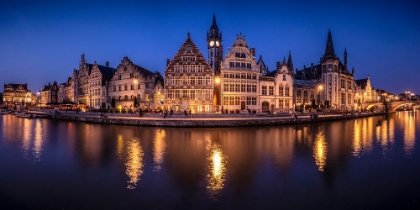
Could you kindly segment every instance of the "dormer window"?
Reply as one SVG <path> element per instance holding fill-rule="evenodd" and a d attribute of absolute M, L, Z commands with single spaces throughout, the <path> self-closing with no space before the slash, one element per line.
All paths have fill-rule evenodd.
<path fill-rule="evenodd" d="M 191 50 L 191 46 L 187 46 L 187 52 L 190 52 Z"/>

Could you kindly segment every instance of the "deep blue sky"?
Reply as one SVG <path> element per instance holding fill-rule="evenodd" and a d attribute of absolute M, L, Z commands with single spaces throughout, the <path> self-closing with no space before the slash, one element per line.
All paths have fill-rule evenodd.
<path fill-rule="evenodd" d="M 152 71 L 164 71 L 167 58 L 172 58 L 186 38 L 187 31 L 207 59 L 206 31 L 211 27 L 213 13 L 215 13 L 218 25 L 223 34 L 224 54 L 235 39 L 235 35 L 241 33 L 246 35 L 249 46 L 256 48 L 257 59 L 261 54 L 270 70 L 274 70 L 276 60 L 281 62 L 291 49 L 295 68 L 301 69 L 304 65 L 317 64 L 325 49 L 328 29 L 331 29 L 336 54 L 342 59 L 345 47 L 347 49 L 349 66 L 355 68 L 355 79 L 362 79 L 370 75 L 374 87 L 396 93 L 408 90 L 420 94 L 420 72 L 418 68 L 420 59 L 420 6 L 414 1 L 391 1 L 379 4 L 375 1 L 309 1 L 205 1 L 151 1 L 10 1 L 0 3 L 0 83 L 28 83 L 30 89 L 34 92 L 49 82 L 65 82 L 74 68 L 78 68 L 81 53 L 85 53 L 88 62 L 103 64 L 108 60 L 113 68 L 117 66 L 125 55 L 135 63 Z"/>

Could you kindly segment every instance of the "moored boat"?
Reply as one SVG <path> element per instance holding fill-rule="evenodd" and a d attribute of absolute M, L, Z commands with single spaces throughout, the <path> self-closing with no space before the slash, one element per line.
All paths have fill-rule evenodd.
<path fill-rule="evenodd" d="M 21 112 L 23 113 L 16 113 L 16 116 L 22 118 L 32 118 L 32 114 Z"/>

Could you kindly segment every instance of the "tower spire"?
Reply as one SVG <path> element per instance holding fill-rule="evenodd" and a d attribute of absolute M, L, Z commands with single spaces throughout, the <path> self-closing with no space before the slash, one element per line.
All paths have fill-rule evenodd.
<path fill-rule="evenodd" d="M 332 42 L 332 37 L 330 29 L 329 29 L 328 33 L 328 37 L 325 51 L 324 58 L 328 58 L 335 59 L 336 57 L 334 50 L 333 41 Z"/>
<path fill-rule="evenodd" d="M 288 66 L 289 71 L 293 71 L 294 69 L 292 58 L 290 49 L 289 52 L 289 54 L 287 64 L 287 68 Z"/>
<path fill-rule="evenodd" d="M 348 70 L 347 65 L 347 52 L 345 47 L 344 54 L 344 67 L 346 71 Z"/>
<path fill-rule="evenodd" d="M 218 26 L 217 26 L 215 13 L 213 13 L 213 20 L 210 30 L 212 30 L 213 29 L 218 31 Z"/>

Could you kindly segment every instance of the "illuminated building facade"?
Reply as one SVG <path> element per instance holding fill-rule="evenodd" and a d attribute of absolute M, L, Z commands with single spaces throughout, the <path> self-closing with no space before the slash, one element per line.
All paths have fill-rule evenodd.
<path fill-rule="evenodd" d="M 74 103 L 75 101 L 75 86 L 74 82 L 75 80 L 73 75 L 71 78 L 70 76 L 64 84 L 64 97 L 63 101 L 64 103 L 69 102 Z"/>
<path fill-rule="evenodd" d="M 57 104 L 59 102 L 58 100 L 58 96 L 59 88 L 57 82 L 53 81 L 55 82 L 52 84 L 44 85 L 44 87 L 41 91 L 41 98 L 40 103 L 43 105 L 53 104 Z"/>
<path fill-rule="evenodd" d="M 155 103 L 154 98 L 156 84 L 163 83 L 163 79 L 161 75 L 157 72 L 152 72 L 139 66 L 134 64 L 128 57 L 124 57 L 120 64 L 118 66 L 109 83 L 109 99 L 111 102 L 111 107 L 121 110 L 134 110 L 136 106 L 144 110 L 154 109 Z"/>
<path fill-rule="evenodd" d="M 314 88 L 322 88 L 320 92 L 321 102 L 324 106 L 334 108 L 332 109 L 351 110 L 354 108 L 354 96 L 356 91 L 356 87 L 354 81 L 354 68 L 351 73 L 348 71 L 347 60 L 347 53 L 345 49 L 344 54 L 344 65 L 335 54 L 334 49 L 331 32 L 329 31 L 324 55 L 320 60 L 320 64 L 314 66 L 312 63 L 310 68 L 303 67 L 305 68 L 296 72 L 295 78 L 301 80 L 311 80 L 317 84 Z M 301 96 L 296 90 L 297 95 L 295 96 L 296 102 L 295 100 L 296 106 L 299 102 L 299 98 L 306 98 L 304 91 Z M 316 92 L 320 90 L 313 89 L 312 92 Z M 303 104 L 306 102 L 300 102 Z"/>
<path fill-rule="evenodd" d="M 87 63 L 86 59 L 84 54 L 82 54 L 78 72 L 77 76 L 78 76 L 76 81 L 77 85 L 76 94 L 77 92 L 77 103 L 80 104 L 88 105 L 89 97 L 89 76 L 92 66 L 92 64 Z"/>
<path fill-rule="evenodd" d="M 260 94 L 259 99 L 262 112 L 274 113 L 285 112 L 291 112 L 293 109 L 293 85 L 294 81 L 293 76 L 294 74 L 293 69 L 289 69 L 288 64 L 284 58 L 282 65 L 277 61 L 276 70 L 263 75 L 260 75 L 259 80 L 259 84 Z"/>
<path fill-rule="evenodd" d="M 193 113 L 200 113 L 213 111 L 213 107 L 214 73 L 211 67 L 190 37 L 190 33 L 189 32 L 186 40 L 182 45 L 171 61 L 168 60 L 164 75 L 165 75 L 165 107 L 170 110 L 179 111 L 189 110 Z"/>
<path fill-rule="evenodd" d="M 246 42 L 246 37 L 241 34 L 236 36 L 232 49 L 229 49 L 222 64 L 221 69 L 222 104 L 224 113 L 240 113 L 246 110 L 255 113 L 260 111 L 259 93 L 259 81 L 260 69 L 255 60 L 254 50 L 248 49 L 248 45 Z"/>
<path fill-rule="evenodd" d="M 98 65 L 95 61 L 92 67 L 91 72 L 89 76 L 89 107 L 96 109 L 105 109 L 111 106 L 111 98 L 108 97 L 108 85 L 115 71 L 114 68 L 109 67 L 109 62 L 106 62 L 106 66 Z"/>
<path fill-rule="evenodd" d="M 27 89 L 27 83 L 23 84 L 14 84 L 10 83 L 8 84 L 4 84 L 3 97 L 3 99 L 2 104 L 7 106 L 22 105 L 30 105 L 32 102 L 32 95 L 31 91 Z"/>
<path fill-rule="evenodd" d="M 376 94 L 372 93 L 374 92 L 371 84 L 370 77 L 368 77 L 364 79 L 355 80 L 356 88 L 355 99 L 355 103 L 358 104 L 364 103 L 367 102 L 373 102 L 381 100 L 379 99 L 381 98 L 376 98 Z"/>

